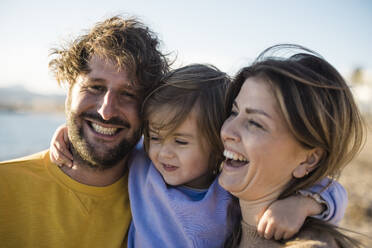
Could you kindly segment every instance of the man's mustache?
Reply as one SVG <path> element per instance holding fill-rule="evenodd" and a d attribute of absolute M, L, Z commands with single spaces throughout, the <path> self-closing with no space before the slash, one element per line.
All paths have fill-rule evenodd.
<path fill-rule="evenodd" d="M 100 115 L 92 113 L 83 113 L 79 116 L 87 118 L 94 120 L 103 124 L 107 124 L 118 125 L 123 126 L 129 129 L 131 126 L 128 122 L 121 119 L 117 117 L 112 117 L 112 118 L 108 120 L 104 120 Z"/>

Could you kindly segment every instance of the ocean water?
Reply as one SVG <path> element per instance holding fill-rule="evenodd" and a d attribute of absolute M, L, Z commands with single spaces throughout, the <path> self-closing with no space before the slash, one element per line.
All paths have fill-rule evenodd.
<path fill-rule="evenodd" d="M 31 154 L 48 148 L 55 129 L 60 125 L 65 122 L 65 118 L 64 114 L 53 114 L 49 113 L 45 114 L 25 113 L 3 112 L 0 111 L 0 161 L 11 159 Z"/>

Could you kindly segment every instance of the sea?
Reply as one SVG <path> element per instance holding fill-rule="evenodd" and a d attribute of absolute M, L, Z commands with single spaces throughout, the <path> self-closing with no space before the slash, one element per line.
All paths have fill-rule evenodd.
<path fill-rule="evenodd" d="M 31 154 L 43 150 L 48 149 L 52 137 L 57 127 L 65 122 L 65 117 L 63 113 L 40 113 L 18 112 L 0 111 L 0 161 L 7 160 Z"/>

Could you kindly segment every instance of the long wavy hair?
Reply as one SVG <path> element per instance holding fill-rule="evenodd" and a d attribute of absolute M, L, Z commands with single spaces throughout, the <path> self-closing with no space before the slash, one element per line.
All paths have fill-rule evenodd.
<path fill-rule="evenodd" d="M 256 60 L 253 64 L 240 70 L 229 87 L 226 100 L 227 112 L 231 111 L 232 105 L 246 79 L 253 77 L 261 79 L 270 86 L 278 104 L 279 109 L 290 131 L 298 142 L 305 148 L 309 149 L 320 148 L 325 152 L 314 170 L 303 178 L 293 178 L 279 198 L 285 198 L 299 190 L 309 187 L 324 177 L 337 178 L 344 166 L 350 162 L 361 149 L 364 139 L 365 126 L 350 89 L 338 71 L 324 59 L 313 51 L 297 45 L 278 45 L 266 49 Z M 287 57 L 272 56 L 276 52 L 289 51 L 295 49 L 301 51 Z M 335 233 L 339 233 L 328 225 L 312 220 L 310 225 L 322 227 L 327 226 L 325 230 L 331 230 Z M 239 235 L 239 223 L 233 235 L 235 243 Z M 347 237 L 339 234 L 340 240 L 351 241 Z M 348 245 L 356 243 L 352 241 Z"/>

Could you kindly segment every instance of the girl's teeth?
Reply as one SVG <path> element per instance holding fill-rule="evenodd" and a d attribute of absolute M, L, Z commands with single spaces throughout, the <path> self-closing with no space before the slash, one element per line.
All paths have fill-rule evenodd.
<path fill-rule="evenodd" d="M 118 129 L 119 128 L 109 128 L 103 127 L 95 123 L 92 123 L 92 126 L 94 130 L 98 133 L 106 135 L 114 135 Z"/>

